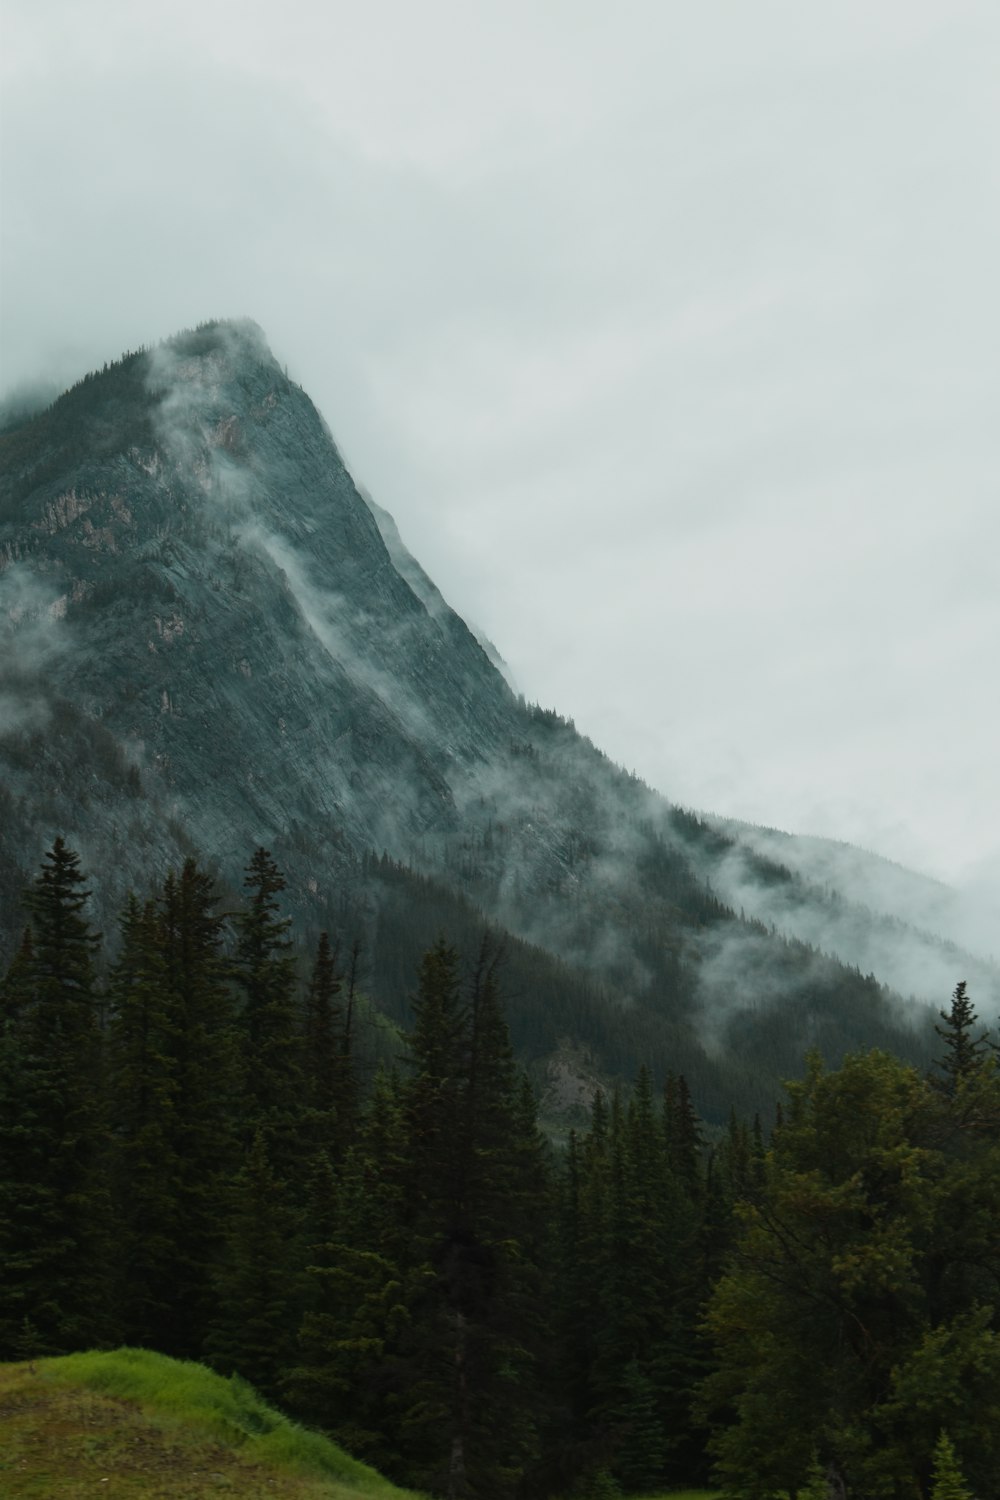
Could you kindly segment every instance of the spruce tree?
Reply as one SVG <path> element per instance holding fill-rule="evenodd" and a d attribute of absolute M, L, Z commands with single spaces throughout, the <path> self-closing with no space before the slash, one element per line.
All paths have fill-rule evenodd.
<path fill-rule="evenodd" d="M 237 1166 L 237 1131 L 242 1113 L 240 1061 L 235 1025 L 234 1001 L 222 948 L 223 917 L 215 910 L 219 900 L 211 877 L 188 858 L 179 876 L 169 873 L 158 903 L 176 1092 L 176 1216 L 172 1275 L 174 1307 L 169 1346 L 163 1351 L 183 1357 L 197 1357 L 214 1300 L 214 1277 L 224 1238 L 224 1190 Z"/>
<path fill-rule="evenodd" d="M 332 1288 L 348 1274 L 368 1323 L 364 1360 L 368 1386 L 381 1393 L 382 1426 L 387 1442 L 383 1464 L 392 1473 L 447 1496 L 512 1494 L 535 1456 L 537 1431 L 534 1341 L 543 1326 L 537 1260 L 543 1231 L 538 1221 L 541 1146 L 530 1101 L 514 1068 L 496 987 L 496 964 L 488 946 L 480 951 L 469 986 L 463 986 L 457 952 L 442 940 L 423 957 L 414 1007 L 410 1076 L 400 1085 L 397 1108 L 402 1134 L 389 1180 L 395 1185 L 394 1221 L 382 1229 L 380 1261 L 346 1258 L 327 1276 Z"/>
<path fill-rule="evenodd" d="M 223 1374 L 239 1374 L 270 1398 L 277 1397 L 292 1357 L 298 1289 L 296 1219 L 287 1206 L 288 1186 L 277 1178 L 269 1161 L 264 1133 L 258 1129 L 241 1169 L 224 1195 L 226 1228 L 224 1247 L 213 1278 L 214 1304 L 204 1349 L 211 1364 Z"/>
<path fill-rule="evenodd" d="M 691 1199 L 696 1199 L 703 1183 L 701 1161 L 703 1149 L 702 1131 L 685 1075 L 668 1074 L 664 1089 L 664 1129 L 669 1164 L 674 1174 L 683 1183 Z"/>
<path fill-rule="evenodd" d="M 935 1030 L 947 1049 L 935 1065 L 943 1076 L 935 1079 L 936 1086 L 952 1098 L 961 1086 L 982 1064 L 989 1052 L 989 1036 L 985 1029 L 977 1038 L 973 1035 L 978 1019 L 972 1002 L 968 995 L 966 981 L 961 981 L 956 986 L 949 1011 L 939 1013 L 945 1026 L 935 1025 Z"/>
<path fill-rule="evenodd" d="M 352 1053 L 353 1000 L 358 947 L 352 949 L 350 980 L 346 1008 L 341 1001 L 343 980 L 337 968 L 338 951 L 324 930 L 320 936 L 303 1007 L 302 1022 L 301 1080 L 305 1112 L 304 1130 L 311 1149 L 326 1152 L 334 1162 L 341 1158 L 352 1141 L 358 1109 L 358 1090 Z"/>
<path fill-rule="evenodd" d="M 306 1235 L 305 1311 L 299 1332 L 296 1363 L 286 1382 L 289 1399 L 306 1419 L 334 1433 L 349 1450 L 386 1471 L 402 1464 L 397 1437 L 399 1392 L 405 1389 L 405 1376 L 398 1376 L 394 1344 L 408 1317 L 410 1242 L 404 1212 L 406 1143 L 398 1080 L 379 1071 L 363 1122 L 340 1170 L 335 1174 L 327 1158 L 317 1159 L 311 1172 L 305 1213 Z"/>
<path fill-rule="evenodd" d="M 233 973 L 244 999 L 238 1022 L 242 1048 L 244 1103 L 243 1139 L 246 1144 L 259 1128 L 265 1132 L 268 1155 L 281 1174 L 286 1177 L 301 1162 L 303 1105 L 296 1008 L 296 976 L 289 935 L 290 919 L 279 916 L 279 895 L 285 888 L 285 880 L 267 849 L 257 848 L 251 859 L 244 883 L 249 895 L 249 906 L 236 917 L 237 945 Z"/>
<path fill-rule="evenodd" d="M 131 895 L 121 919 L 120 953 L 111 976 L 109 1039 L 109 1114 L 112 1142 L 111 1177 L 115 1208 L 115 1289 L 121 1335 L 125 1342 L 163 1350 L 171 1346 L 175 1313 L 175 1239 L 178 1221 L 180 1125 L 178 1119 L 180 1018 L 167 985 L 162 929 L 154 901 L 141 904 Z"/>
<path fill-rule="evenodd" d="M 933 1474 L 930 1500 L 973 1500 L 972 1492 L 965 1483 L 951 1439 L 946 1432 L 942 1431 L 934 1451 L 933 1460 Z"/>
<path fill-rule="evenodd" d="M 2 1000 L 4 1025 L 14 1026 L 30 1003 L 33 990 L 34 946 L 31 925 L 23 929 L 21 941 L 5 977 L 0 985 L 0 1000 Z"/>
<path fill-rule="evenodd" d="M 109 1209 L 105 1171 L 101 1041 L 93 957 L 100 941 L 83 914 L 89 894 L 77 855 L 57 837 L 25 899 L 31 926 L 3 987 L 4 1012 L 0 1040 L 0 1255 L 4 1267 L 0 1292 L 0 1351 L 5 1355 L 64 1351 L 82 1347 L 109 1334 L 107 1264 Z"/>

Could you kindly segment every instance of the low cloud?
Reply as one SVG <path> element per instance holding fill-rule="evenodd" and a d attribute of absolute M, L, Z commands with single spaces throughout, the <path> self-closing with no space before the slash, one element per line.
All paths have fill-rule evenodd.
<path fill-rule="evenodd" d="M 38 576 L 27 563 L 11 564 L 0 576 L 0 738 L 44 729 L 51 715 L 44 686 L 45 674 L 68 647 L 67 630 L 64 619 L 68 597 L 59 593 L 50 581 Z"/>
<path fill-rule="evenodd" d="M 995 923 L 990 922 L 990 883 L 960 891 L 850 845 L 730 824 L 724 826 L 740 840 L 714 867 L 710 878 L 721 897 L 737 911 L 867 974 L 875 974 L 900 994 L 942 1009 L 959 979 L 966 979 L 978 996 L 983 1013 L 991 1015 L 1000 1007 L 1000 970 L 995 961 Z"/>

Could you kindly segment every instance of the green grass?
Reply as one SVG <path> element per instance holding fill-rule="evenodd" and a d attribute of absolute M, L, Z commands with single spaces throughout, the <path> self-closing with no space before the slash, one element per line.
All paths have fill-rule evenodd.
<path fill-rule="evenodd" d="M 126 1348 L 0 1367 L 0 1493 L 8 1500 L 69 1500 L 79 1496 L 102 1495 L 117 1500 L 200 1500 L 206 1496 L 227 1495 L 249 1500 L 414 1500 L 409 1495 L 320 1435 L 297 1426 L 266 1404 L 246 1382 L 218 1376 L 200 1364 L 174 1360 L 150 1351 Z"/>
<path fill-rule="evenodd" d="M 725 1500 L 720 1491 L 705 1489 L 685 1489 L 658 1492 L 653 1495 L 638 1497 L 638 1500 Z"/>
<path fill-rule="evenodd" d="M 654 1497 L 644 1497 L 644 1500 L 722 1500 L 721 1492 L 707 1489 L 687 1489 L 683 1490 L 673 1490 Z"/>

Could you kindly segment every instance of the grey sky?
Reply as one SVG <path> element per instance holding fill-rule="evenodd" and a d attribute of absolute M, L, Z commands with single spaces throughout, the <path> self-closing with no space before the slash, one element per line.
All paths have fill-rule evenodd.
<path fill-rule="evenodd" d="M 1000 8 L 961 1 L 629 0 L 511 0 L 122 4 L 93 0 L 3 0 L 1 386 L 52 374 L 68 379 L 120 352 L 211 316 L 252 315 L 327 417 L 357 477 L 395 517 L 405 540 L 453 604 L 492 636 L 528 696 L 561 709 L 611 754 L 677 800 L 753 820 L 850 839 L 945 877 L 1000 883 L 998 644 L 1000 640 L 1000 509 L 997 505 L 1000 216 Z"/>

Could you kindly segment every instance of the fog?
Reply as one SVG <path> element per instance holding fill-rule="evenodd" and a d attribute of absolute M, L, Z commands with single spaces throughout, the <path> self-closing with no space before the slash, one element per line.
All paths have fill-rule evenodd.
<path fill-rule="evenodd" d="M 0 286 L 0 391 L 61 380 L 211 316 L 253 316 L 330 423 L 345 457 L 449 602 L 495 643 L 524 694 L 569 714 L 602 748 L 676 801 L 764 824 L 851 841 L 967 889 L 990 921 L 1000 887 L 996 773 L 1000 518 L 996 505 L 1000 98 L 995 87 L 1000 17 L 994 5 L 945 0 L 803 7 L 786 0 L 694 6 L 496 3 L 246 4 L 7 1 L 4 18 Z"/>
<path fill-rule="evenodd" d="M 67 602 L 48 581 L 40 577 L 24 562 L 15 562 L 5 567 L 0 557 L 0 739 L 17 734 L 30 734 L 45 728 L 50 716 L 50 706 L 42 684 L 54 660 L 68 648 L 64 620 Z"/>

